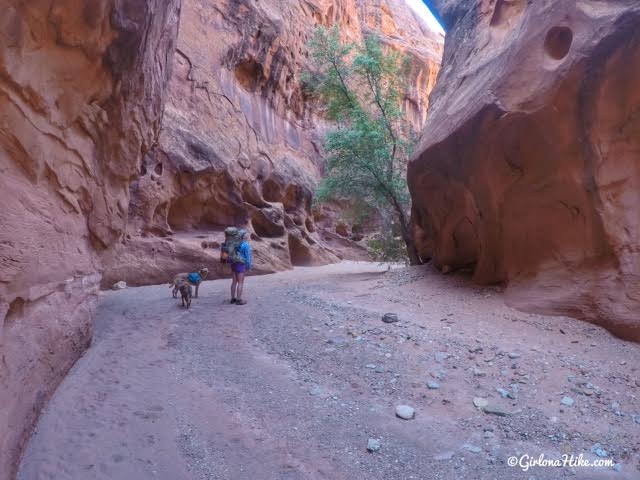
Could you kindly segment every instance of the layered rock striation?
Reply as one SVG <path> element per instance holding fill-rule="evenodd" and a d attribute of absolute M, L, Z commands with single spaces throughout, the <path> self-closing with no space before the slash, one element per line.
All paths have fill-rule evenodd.
<path fill-rule="evenodd" d="M 448 27 L 443 64 L 431 101 L 428 118 L 417 155 L 409 164 L 408 176 L 413 202 L 413 223 L 422 256 L 447 269 L 471 267 L 478 283 L 508 282 L 511 301 L 517 306 L 537 311 L 572 315 L 602 325 L 621 337 L 640 341 L 640 87 L 640 3 L 631 0 L 558 2 L 516 0 L 478 1 L 435 0 Z"/>
<path fill-rule="evenodd" d="M 179 0 L 115 0 L 100 2 L 77 2 L 69 0 L 27 2 L 0 0 L 0 145 L 0 367 L 0 479 L 12 477 L 21 449 L 38 414 L 59 382 L 91 341 L 93 308 L 100 280 L 101 255 L 121 238 L 127 224 L 130 182 L 138 175 L 142 154 L 157 141 L 178 26 Z"/>
<path fill-rule="evenodd" d="M 345 38 L 356 42 L 366 32 L 376 32 L 389 47 L 404 51 L 411 59 L 410 89 L 404 101 L 407 118 L 418 132 L 425 120 L 429 93 L 434 84 L 442 51 L 442 37 L 432 32 L 401 0 L 332 0 L 261 2 L 253 0 L 184 0 L 169 95 L 158 143 L 145 157 L 139 177 L 131 186 L 130 221 L 126 240 L 110 253 L 104 286 L 123 279 L 133 285 L 163 282 L 173 273 L 195 268 L 199 264 L 207 265 L 214 276 L 227 275 L 216 260 L 216 250 L 201 250 L 201 241 L 223 241 L 223 229 L 229 225 L 243 226 L 251 233 L 258 272 L 278 271 L 296 265 L 312 265 L 336 261 L 343 257 L 367 259 L 365 249 L 354 240 L 362 236 L 337 234 L 335 228 L 343 212 L 332 207 L 321 211 L 312 209 L 312 196 L 322 171 L 322 135 L 330 125 L 323 119 L 321 107 L 306 97 L 300 77 L 309 62 L 308 42 L 316 25 L 339 25 Z"/>

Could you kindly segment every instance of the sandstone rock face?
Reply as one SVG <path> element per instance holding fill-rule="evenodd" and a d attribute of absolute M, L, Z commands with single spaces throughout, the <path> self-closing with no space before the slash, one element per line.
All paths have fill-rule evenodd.
<path fill-rule="evenodd" d="M 442 44 L 399 0 L 316 0 L 311 2 L 240 0 L 188 0 L 181 15 L 181 0 L 106 0 L 102 2 L 0 0 L 0 226 L 0 471 L 11 476 L 30 427 L 60 380 L 91 341 L 92 312 L 100 284 L 108 288 L 121 280 L 132 286 L 168 280 L 173 273 L 205 264 L 222 276 L 216 252 L 201 249 L 201 240 L 220 241 L 222 228 L 230 223 L 247 226 L 253 239 L 258 273 L 338 260 L 341 255 L 362 256 L 364 250 L 353 241 L 362 235 L 352 230 L 347 238 L 335 233 L 334 209 L 311 213 L 311 197 L 321 171 L 320 135 L 327 127 L 319 111 L 305 97 L 298 78 L 307 61 L 306 43 L 315 24 L 341 23 L 348 38 L 357 39 L 368 29 L 380 32 L 385 42 L 413 57 L 412 87 L 404 102 L 407 114 L 417 131 L 425 121 L 428 92 L 435 82 Z"/>
<path fill-rule="evenodd" d="M 442 38 L 432 32 L 407 7 L 403 0 L 317 0 L 302 2 L 295 0 L 268 1 L 244 0 L 184 0 L 170 90 L 157 147 L 146 155 L 138 180 L 131 185 L 130 221 L 126 240 L 111 252 L 103 284 L 107 286 L 120 279 L 134 285 L 164 282 L 174 273 L 194 269 L 200 264 L 208 266 L 215 277 L 229 273 L 218 264 L 217 251 L 200 249 L 201 240 L 222 242 L 224 228 L 229 225 L 243 226 L 250 232 L 259 273 L 280 270 L 296 265 L 313 265 L 337 261 L 342 257 L 367 259 L 365 249 L 354 240 L 335 233 L 335 208 L 312 214 L 312 197 L 322 170 L 321 146 L 323 133 L 329 128 L 317 106 L 305 96 L 299 76 L 308 63 L 308 42 L 315 26 L 339 24 L 346 39 L 359 40 L 365 32 L 376 31 L 387 45 L 405 52 L 412 58 L 411 87 L 404 101 L 407 115 L 417 132 L 424 124 L 429 93 L 435 82 L 442 50 Z"/>
<path fill-rule="evenodd" d="M 417 156 L 410 163 L 408 175 L 413 201 L 413 222 L 423 257 L 432 257 L 438 266 L 452 268 L 472 267 L 478 283 L 509 282 L 512 302 L 521 308 L 572 315 L 600 324 L 623 337 L 640 341 L 640 27 L 640 3 L 631 0 L 562 2 L 513 0 L 483 1 L 444 0 L 435 2 L 450 29 L 447 36 L 443 66 L 431 100 L 429 115 Z"/>
<path fill-rule="evenodd" d="M 141 154 L 153 145 L 159 128 L 171 63 L 164 60 L 173 52 L 179 18 L 179 0 L 115 0 L 99 2 L 81 2 L 66 0 L 25 2 L 0 0 L 0 234 L 0 420 L 0 478 L 11 477 L 26 437 L 39 412 L 61 379 L 91 341 L 93 308 L 100 279 L 100 254 L 120 238 L 127 222 L 129 183 L 139 173 Z"/>

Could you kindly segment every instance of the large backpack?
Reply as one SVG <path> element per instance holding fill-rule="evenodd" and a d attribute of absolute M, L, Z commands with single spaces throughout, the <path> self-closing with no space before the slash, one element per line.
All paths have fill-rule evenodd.
<path fill-rule="evenodd" d="M 242 237 L 239 230 L 235 227 L 229 227 L 224 230 L 225 236 L 225 240 L 221 247 L 221 254 L 220 258 L 223 263 L 245 263 L 245 260 L 239 252 L 239 248 L 242 242 Z"/>

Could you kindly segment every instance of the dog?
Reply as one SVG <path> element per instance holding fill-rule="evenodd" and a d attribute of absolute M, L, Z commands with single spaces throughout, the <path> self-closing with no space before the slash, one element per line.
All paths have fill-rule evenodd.
<path fill-rule="evenodd" d="M 201 278 L 200 282 L 194 283 L 189 280 L 189 273 L 180 273 L 175 276 L 173 280 L 169 285 L 170 288 L 174 288 L 172 293 L 174 298 L 177 298 L 177 294 L 179 290 L 179 284 L 185 282 L 190 284 L 194 286 L 195 292 L 194 297 L 198 299 L 198 295 L 199 287 L 200 283 L 205 280 L 208 275 L 209 271 L 207 267 L 203 267 L 198 270 Z"/>
<path fill-rule="evenodd" d="M 180 282 L 178 286 L 181 296 L 182 306 L 188 309 L 190 308 L 192 297 L 192 289 L 191 285 L 187 282 Z"/>

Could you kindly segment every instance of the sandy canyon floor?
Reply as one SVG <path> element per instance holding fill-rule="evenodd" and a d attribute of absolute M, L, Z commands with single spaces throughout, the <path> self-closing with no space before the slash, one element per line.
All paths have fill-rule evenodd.
<path fill-rule="evenodd" d="M 164 285 L 104 293 L 99 307 L 93 344 L 71 371 L 44 412 L 21 462 L 19 480 L 110 479 L 124 480 L 241 479 L 640 479 L 640 345 L 623 342 L 597 327 L 571 319 L 522 313 L 505 306 L 501 289 L 474 287 L 463 276 L 441 276 L 428 267 L 391 269 L 377 264 L 348 262 L 320 268 L 298 268 L 293 271 L 246 279 L 247 306 L 228 305 L 228 281 L 205 281 L 190 310 L 183 309 Z M 508 466 L 510 457 L 538 459 L 542 453 L 546 461 L 564 461 L 574 455 L 573 466 L 520 468 Z M 403 404 L 416 408 L 413 420 L 403 420 L 395 416 L 395 407 Z M 614 466 L 596 468 L 576 465 L 581 454 L 583 461 L 613 460 Z M 382 323 L 385 312 L 397 313 L 398 323 Z M 368 439 L 379 440 L 379 451 L 367 452 Z"/>

